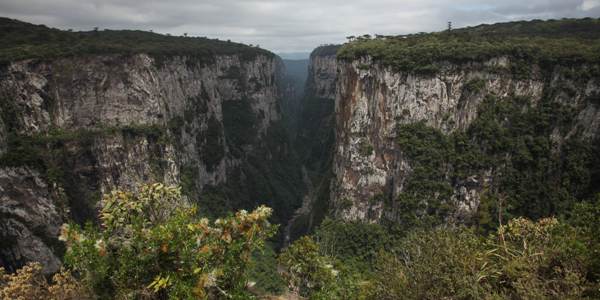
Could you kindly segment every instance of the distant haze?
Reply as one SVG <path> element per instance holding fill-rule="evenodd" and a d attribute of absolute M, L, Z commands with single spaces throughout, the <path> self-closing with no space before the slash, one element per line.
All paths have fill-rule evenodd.
<path fill-rule="evenodd" d="M 600 17 L 600 0 L 479 0 L 377 0 L 363 1 L 353 0 L 172 0 L 61 0 L 57 1 L 41 0 L 1 0 L 0 5 L 0 15 L 63 29 L 90 30 L 95 27 L 114 29 L 140 29 L 177 35 L 206 36 L 213 38 L 227 39 L 260 46 L 278 53 L 307 53 L 320 44 L 342 43 L 347 35 L 376 34 L 399 34 L 443 30 L 447 25 L 447 21 L 452 21 L 455 27 L 518 20 L 561 18 L 566 17 Z"/>
<path fill-rule="evenodd" d="M 275 53 L 278 55 L 283 59 L 290 60 L 305 60 L 309 59 L 310 53 L 311 52 L 284 52 L 282 53 Z"/>

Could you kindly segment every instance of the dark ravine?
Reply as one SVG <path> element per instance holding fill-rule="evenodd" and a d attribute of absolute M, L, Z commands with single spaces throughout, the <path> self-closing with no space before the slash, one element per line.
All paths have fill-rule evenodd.
<path fill-rule="evenodd" d="M 305 84 L 308 74 L 307 74 L 309 62 L 307 59 L 299 59 L 295 60 L 283 59 L 283 63 L 285 67 L 285 71 L 282 80 L 283 92 L 281 104 L 281 109 L 285 124 L 292 139 L 296 136 L 298 130 L 302 106 L 302 102 L 305 95 Z"/>
<path fill-rule="evenodd" d="M 303 167 L 303 172 L 308 192 L 304 196 L 302 206 L 296 212 L 293 218 L 288 223 L 285 234 L 287 242 L 312 231 L 329 212 L 329 191 L 332 177 L 331 168 L 334 140 L 335 119 L 334 110 L 336 75 L 336 52 L 340 45 L 329 45 L 317 48 L 311 53 L 308 68 L 308 74 L 305 85 L 305 92 L 300 105 L 295 143 L 298 154 Z"/>

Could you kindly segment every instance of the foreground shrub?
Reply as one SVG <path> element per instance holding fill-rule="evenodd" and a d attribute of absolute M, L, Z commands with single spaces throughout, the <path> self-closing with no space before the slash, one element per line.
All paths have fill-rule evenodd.
<path fill-rule="evenodd" d="M 558 299 L 582 299 L 585 289 L 590 287 L 591 282 L 586 282 L 586 274 L 589 263 L 581 239 L 573 228 L 559 223 L 555 218 L 546 218 L 535 222 L 522 218 L 517 218 L 509 222 L 507 226 L 500 227 L 497 238 L 489 241 L 495 254 L 493 264 L 497 265 L 499 276 L 495 288 L 510 298 L 529 299 L 553 298 Z"/>
<path fill-rule="evenodd" d="M 365 299 L 366 292 L 370 287 L 360 272 L 358 272 L 353 264 L 337 260 L 327 255 L 321 254 L 321 245 L 315 242 L 311 237 L 306 236 L 297 240 L 280 254 L 278 260 L 280 265 L 282 278 L 286 281 L 291 292 L 298 295 L 312 299 L 321 299 L 325 300 L 338 299 Z"/>
<path fill-rule="evenodd" d="M 392 237 L 383 226 L 376 224 L 371 224 L 355 221 L 338 221 L 328 218 L 326 218 L 319 227 L 315 234 L 315 236 L 322 254 L 343 260 L 347 263 L 348 259 L 363 262 L 368 268 L 375 260 L 379 251 L 389 249 L 392 243 Z"/>
<path fill-rule="evenodd" d="M 597 194 L 594 201 L 578 203 L 573 211 L 572 215 L 569 220 L 572 225 L 578 230 L 579 234 L 582 238 L 581 242 L 585 244 L 585 247 L 588 252 L 588 257 L 590 258 L 590 262 L 588 272 L 588 280 L 596 282 L 600 281 L 600 200 L 600 194 Z M 600 288 L 596 293 L 595 297 L 600 298 Z"/>
<path fill-rule="evenodd" d="M 89 285 L 101 298 L 136 299 L 143 298 L 148 299 L 192 299 L 249 297 L 246 291 L 246 273 L 253 251 L 263 247 L 265 240 L 274 234 L 275 227 L 267 221 L 272 209 L 262 206 L 249 213 L 243 210 L 234 215 L 211 222 L 205 218 L 199 218 L 195 207 L 187 205 L 182 199 L 180 189 L 159 184 L 141 185 L 136 192 L 114 191 L 103 198 L 100 216 L 101 228 L 89 225 L 82 229 L 75 225 L 65 225 L 60 238 L 68 244 L 64 263 L 81 275 L 83 282 Z"/>
<path fill-rule="evenodd" d="M 64 300 L 80 300 L 91 299 L 87 291 L 80 282 L 73 277 L 70 272 L 63 270 L 53 276 L 49 283 L 42 273 L 42 266 L 38 263 L 29 263 L 14 274 L 4 274 L 4 269 L 0 268 L 0 299 L 11 299 L 18 300 L 41 299 Z"/>
<path fill-rule="evenodd" d="M 331 259 L 319 254 L 319 247 L 312 238 L 305 236 L 296 241 L 282 252 L 278 260 L 280 265 L 283 269 L 282 274 L 283 278 L 288 282 L 289 289 L 293 292 L 302 296 L 308 296 L 312 293 L 324 292 L 332 286 L 338 271 L 334 270 Z"/>
<path fill-rule="evenodd" d="M 580 299 L 599 288 L 597 282 L 586 279 L 590 264 L 589 254 L 575 228 L 560 223 L 554 218 L 541 219 L 537 223 L 520 217 L 499 228 L 498 232 L 486 238 L 480 237 L 471 230 L 463 228 L 440 228 L 427 231 L 417 231 L 410 234 L 404 239 L 396 253 L 381 253 L 377 264 L 372 298 L 379 299 Z"/>
<path fill-rule="evenodd" d="M 486 292 L 486 281 L 493 273 L 484 262 L 490 258 L 483 247 L 483 241 L 469 230 L 462 228 L 450 229 L 440 228 L 427 231 L 415 231 L 409 234 L 401 243 L 398 253 L 394 254 L 381 252 L 376 266 L 375 285 L 373 298 L 380 299 L 437 299 L 448 297 L 455 299 L 481 299 Z"/>

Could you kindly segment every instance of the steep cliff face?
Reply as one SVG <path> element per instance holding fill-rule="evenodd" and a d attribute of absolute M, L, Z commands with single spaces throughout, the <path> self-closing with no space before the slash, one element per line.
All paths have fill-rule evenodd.
<path fill-rule="evenodd" d="M 56 254 L 61 252 L 62 247 L 55 238 L 58 235 L 62 219 L 62 213 L 60 209 L 64 209 L 64 203 L 61 203 L 61 195 L 53 191 L 38 172 L 27 168 L 21 167 L 17 168 L 0 168 L 0 261 L 1 265 L 7 267 L 8 271 L 15 271 L 15 262 L 26 261 L 34 259 L 43 264 L 48 271 L 56 271 L 60 266 L 60 260 Z"/>
<path fill-rule="evenodd" d="M 103 194 L 115 188 L 135 187 L 140 182 L 156 181 L 182 185 L 185 193 L 198 200 L 205 214 L 218 214 L 231 207 L 249 207 L 267 199 L 276 207 L 294 207 L 294 187 L 287 197 L 276 198 L 284 192 L 268 185 L 256 188 L 247 180 L 259 180 L 252 173 L 259 161 L 266 168 L 290 162 L 285 158 L 290 150 L 286 136 L 281 132 L 279 106 L 281 61 L 273 55 L 259 54 L 249 57 L 241 55 L 216 55 L 207 61 L 187 56 L 154 56 L 141 53 L 129 55 L 91 55 L 45 60 L 24 60 L 7 63 L 0 71 L 0 93 L 2 100 L 0 130 L 1 172 L 3 180 L 1 195 L 3 203 L 3 240 L 15 241 L 2 244 L 2 263 L 10 268 L 31 260 L 43 260 L 48 272 L 57 271 L 59 249 L 52 249 L 48 243 L 56 240 L 58 225 L 70 217 L 80 222 L 94 219 L 97 202 Z M 64 192 L 71 214 L 55 214 L 59 191 Z M 280 184 L 291 184 L 295 170 L 286 175 L 275 172 L 262 174 L 264 181 L 270 182 L 270 176 L 278 176 Z M 39 207 L 40 211 L 22 214 L 22 206 L 33 211 Z M 215 190 L 241 186 L 229 193 Z M 233 199 L 240 194 L 247 194 L 245 199 Z M 280 217 L 286 214 L 283 208 Z"/>
<path fill-rule="evenodd" d="M 525 128 L 531 125 L 539 129 L 527 139 L 544 139 L 549 156 L 562 162 L 572 144 L 580 142 L 590 148 L 598 138 L 600 121 L 600 108 L 597 101 L 600 90 L 600 80 L 597 76 L 577 75 L 596 72 L 598 65 L 563 66 L 558 64 L 549 68 L 536 65 L 528 65 L 529 73 L 525 77 L 510 71 L 518 62 L 505 55 L 480 62 L 456 63 L 442 62 L 438 71 L 432 74 L 396 71 L 368 57 L 351 61 L 339 61 L 336 102 L 336 140 L 333 170 L 335 177 L 331 193 L 336 215 L 344 219 L 373 221 L 386 220 L 399 221 L 400 215 L 415 207 L 427 212 L 433 204 L 413 202 L 414 206 L 407 204 L 409 199 L 430 197 L 439 200 L 446 211 L 444 217 L 448 220 L 469 221 L 477 211 L 485 192 L 497 189 L 505 175 L 502 166 L 519 164 L 510 158 L 521 157 L 511 149 L 501 150 L 506 160 L 490 162 L 483 160 L 491 153 L 488 146 L 493 140 L 480 133 L 490 114 L 497 126 L 491 129 L 490 136 L 522 127 L 524 131 L 515 136 L 520 138 L 529 134 Z M 485 155 L 468 157 L 462 155 L 469 152 L 460 149 L 459 140 L 477 149 Z M 514 124 L 511 114 L 540 118 L 527 123 Z M 525 148 L 531 162 L 538 160 L 532 145 L 526 143 L 513 146 Z M 457 158 L 481 163 L 474 167 L 462 168 Z M 433 152 L 437 146 L 453 150 L 449 154 Z M 557 174 L 547 177 L 560 183 L 566 175 Z M 586 189 L 598 178 L 588 174 Z M 420 181 L 422 191 L 417 192 L 413 187 L 416 181 Z M 511 113 L 504 114 L 498 107 L 512 108 Z M 596 148 L 585 153 L 593 156 L 598 153 Z M 587 161 L 583 168 L 590 168 L 591 161 Z M 427 188 L 427 182 L 438 182 Z M 439 181 L 444 187 L 437 191 Z M 542 121 L 544 114 L 551 116 Z M 432 144 L 419 144 L 425 140 Z M 426 167 L 435 170 L 425 172 Z M 437 178 L 430 177 L 433 171 Z M 417 215 L 427 214 L 419 211 Z"/>
<path fill-rule="evenodd" d="M 326 99 L 335 99 L 336 77 L 337 68 L 336 65 L 336 52 L 340 45 L 329 45 L 327 46 L 322 46 L 317 48 L 311 53 L 306 86 L 307 93 L 310 97 Z"/>

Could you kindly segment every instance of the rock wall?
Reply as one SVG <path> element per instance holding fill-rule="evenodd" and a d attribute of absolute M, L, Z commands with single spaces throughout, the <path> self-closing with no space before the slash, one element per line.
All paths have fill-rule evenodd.
<path fill-rule="evenodd" d="M 101 195 L 112 189 L 135 187 L 139 182 L 159 181 L 171 184 L 182 184 L 187 195 L 196 198 L 208 187 L 227 184 L 233 172 L 240 181 L 239 166 L 244 165 L 248 153 L 266 144 L 265 138 L 280 118 L 279 110 L 281 61 L 275 56 L 257 55 L 251 59 L 240 55 L 218 55 L 209 60 L 190 57 L 154 57 L 144 54 L 71 57 L 46 61 L 30 60 L 13 62 L 0 68 L 0 170 L 2 209 L 3 218 L 0 233 L 3 241 L 0 251 L 2 264 L 10 269 L 32 260 L 42 261 L 47 272 L 57 271 L 60 251 L 49 244 L 56 240 L 58 227 L 63 221 L 71 217 L 80 222 L 94 218 Z M 71 214 L 57 216 L 58 191 L 63 192 Z M 240 142 L 235 125 L 246 120 L 246 132 L 248 142 Z M 264 150 L 262 154 L 267 161 L 278 149 Z"/>
<path fill-rule="evenodd" d="M 46 183 L 37 171 L 26 168 L 1 168 L 0 176 L 0 263 L 10 271 L 15 271 L 15 262 L 27 261 L 35 259 L 44 265 L 46 271 L 57 271 L 61 264 L 58 256 L 63 248 L 55 238 L 59 233 L 64 216 L 60 209 L 65 204 L 60 202 L 62 196 L 52 192 L 52 188 Z"/>
<path fill-rule="evenodd" d="M 574 79 L 570 75 L 594 66 L 563 67 L 559 66 L 543 69 L 539 66 L 530 66 L 531 73 L 524 77 L 508 71 L 513 63 L 509 57 L 498 57 L 487 61 L 458 64 L 445 63 L 439 73 L 424 75 L 394 71 L 375 62 L 369 56 L 355 61 L 338 61 L 338 73 L 335 108 L 336 116 L 336 138 L 333 169 L 335 177 L 331 193 L 335 214 L 343 219 L 373 221 L 379 220 L 387 214 L 384 202 L 389 201 L 393 202 L 403 190 L 406 180 L 413 171 L 413 165 L 397 142 L 399 125 L 421 122 L 446 134 L 466 130 L 479 114 L 479 108 L 486 95 L 495 95 L 501 99 L 522 96 L 534 106 L 552 90 L 552 101 L 566 105 L 576 110 L 576 116 L 564 134 L 556 128 L 552 137 L 557 143 L 573 135 L 575 131 L 582 130 L 581 139 L 591 140 L 598 137 L 600 125 L 600 107 L 595 103 L 600 87 L 599 78 Z M 473 214 L 477 209 L 482 190 L 494 177 L 488 172 L 481 172 L 452 183 L 454 190 L 452 198 L 457 215 Z"/>
<path fill-rule="evenodd" d="M 307 93 L 313 97 L 328 99 L 335 99 L 336 85 L 336 76 L 337 68 L 335 51 L 319 51 L 324 47 L 313 50 L 312 54 L 311 52 L 308 72 L 309 74 L 307 80 Z M 334 50 L 335 50 L 340 46 L 334 46 Z"/>

